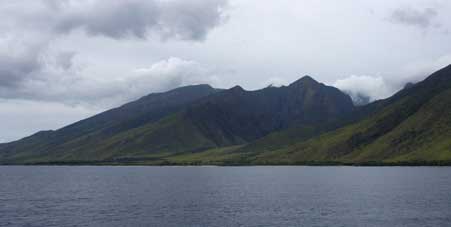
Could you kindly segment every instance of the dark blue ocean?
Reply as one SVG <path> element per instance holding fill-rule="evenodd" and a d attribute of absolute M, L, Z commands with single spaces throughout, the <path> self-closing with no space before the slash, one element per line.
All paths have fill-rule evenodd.
<path fill-rule="evenodd" d="M 0 166 L 0 226 L 212 226 L 395 226 L 451 226 L 451 168 L 445 167 L 97 167 Z"/>

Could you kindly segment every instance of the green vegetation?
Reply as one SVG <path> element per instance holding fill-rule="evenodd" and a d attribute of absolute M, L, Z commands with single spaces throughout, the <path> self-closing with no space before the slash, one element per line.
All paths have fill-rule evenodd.
<path fill-rule="evenodd" d="M 360 164 L 379 164 L 412 163 L 449 163 L 451 157 L 451 66 L 433 75 L 425 81 L 405 91 L 399 93 L 386 101 L 386 106 L 372 115 L 361 121 L 305 141 L 301 141 L 282 148 L 259 154 L 250 162 L 255 164 L 265 163 L 284 164 L 318 162 L 326 162 Z"/>

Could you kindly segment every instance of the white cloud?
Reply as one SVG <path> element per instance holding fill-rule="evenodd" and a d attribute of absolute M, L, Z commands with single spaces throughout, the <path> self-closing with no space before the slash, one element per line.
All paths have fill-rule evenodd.
<path fill-rule="evenodd" d="M 399 71 L 395 73 L 391 72 L 384 73 L 384 76 L 374 76 L 360 75 L 362 76 L 353 75 L 337 80 L 332 84 L 334 86 L 349 94 L 355 102 L 364 97 L 368 97 L 370 101 L 387 98 L 403 88 L 408 83 L 416 83 L 423 80 L 436 71 L 445 67 L 451 64 L 451 55 L 444 55 L 438 58 L 429 60 L 413 62 L 400 67 Z"/>
<path fill-rule="evenodd" d="M 174 88 L 180 86 L 192 84 L 206 83 L 215 85 L 219 83 L 219 79 L 214 70 L 206 66 L 194 61 L 179 59 L 181 58 L 171 57 L 171 58 L 157 62 L 148 67 L 135 69 L 133 74 L 135 78 L 146 82 L 153 83 L 152 85 L 158 90 L 167 90 L 167 88 Z"/>
<path fill-rule="evenodd" d="M 394 93 L 395 89 L 390 86 L 382 77 L 378 76 L 359 76 L 353 75 L 346 78 L 340 79 L 336 81 L 333 85 L 334 86 L 349 94 L 353 99 L 353 100 L 358 102 L 360 97 L 365 96 L 369 97 L 370 101 L 386 98 Z"/>
<path fill-rule="evenodd" d="M 207 1 L 197 0 L 113 0 L 47 0 L 35 1 L 17 0 L 0 6 L 0 10 L 8 19 L 3 21 L 1 27 L 7 27 L 13 30 L 24 27 L 25 29 L 57 34 L 61 33 L 65 34 L 76 30 L 80 30 L 91 36 L 103 36 L 115 39 L 123 39 L 132 38 L 145 39 L 157 37 L 165 40 L 170 39 L 200 41 L 205 39 L 209 31 L 224 22 L 227 17 L 225 12 L 228 5 L 228 0 L 211 0 Z"/>

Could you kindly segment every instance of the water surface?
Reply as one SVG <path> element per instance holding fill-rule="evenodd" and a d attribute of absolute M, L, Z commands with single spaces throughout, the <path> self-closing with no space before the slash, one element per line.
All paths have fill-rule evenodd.
<path fill-rule="evenodd" d="M 0 166 L 0 226 L 451 226 L 451 168 L 445 167 L 90 167 L 82 166 L 78 167 L 12 166 Z"/>

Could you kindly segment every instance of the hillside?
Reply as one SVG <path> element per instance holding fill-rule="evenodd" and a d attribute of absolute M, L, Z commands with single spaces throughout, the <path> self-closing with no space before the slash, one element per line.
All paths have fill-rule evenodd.
<path fill-rule="evenodd" d="M 77 150 L 84 150 L 115 135 L 138 127 L 144 124 L 148 124 L 159 120 L 171 113 L 175 113 L 185 108 L 194 101 L 220 91 L 207 85 L 198 85 L 179 88 L 168 92 L 151 94 L 117 108 L 112 109 L 60 129 L 55 131 L 42 131 L 20 140 L 6 144 L 0 144 L 0 160 L 3 162 L 16 162 L 12 160 L 38 159 L 42 160 L 59 158 L 63 158 Z M 100 154 L 95 154 L 90 157 L 94 158 Z"/>
<path fill-rule="evenodd" d="M 407 163 L 444 163 L 451 162 L 451 65 L 433 74 L 425 80 L 413 86 L 409 86 L 392 97 L 367 106 L 364 111 L 371 109 L 380 109 L 362 120 L 321 136 L 289 145 L 282 148 L 256 154 L 247 161 L 258 164 L 267 163 L 281 164 L 298 163 L 313 163 L 317 162 L 330 163 L 359 163 L 363 164 L 374 163 L 386 164 Z"/>
<path fill-rule="evenodd" d="M 154 160 L 163 156 L 185 153 L 189 154 L 224 147 L 246 144 L 274 132 L 294 126 L 316 128 L 320 128 L 351 113 L 354 108 L 350 97 L 337 89 L 317 82 L 310 77 L 306 76 L 291 84 L 280 88 L 272 87 L 254 91 L 247 91 L 237 86 L 227 90 L 217 90 L 205 85 L 178 89 L 166 93 L 154 94 L 112 110 L 56 131 L 41 132 L 27 138 L 0 147 L 0 160 L 5 163 L 81 162 L 124 162 Z M 317 135 L 316 131 L 306 132 L 306 137 Z"/>
<path fill-rule="evenodd" d="M 355 108 L 353 113 L 323 127 L 294 126 L 284 130 L 280 130 L 241 146 L 233 146 L 217 149 L 211 149 L 201 153 L 169 155 L 147 163 L 154 164 L 202 164 L 235 165 L 297 165 L 301 164 L 314 165 L 403 165 L 451 165 L 451 65 L 434 73 L 423 81 L 412 86 L 408 86 L 390 98 L 372 103 L 368 105 Z M 330 129 L 342 125 L 336 130 Z"/>

